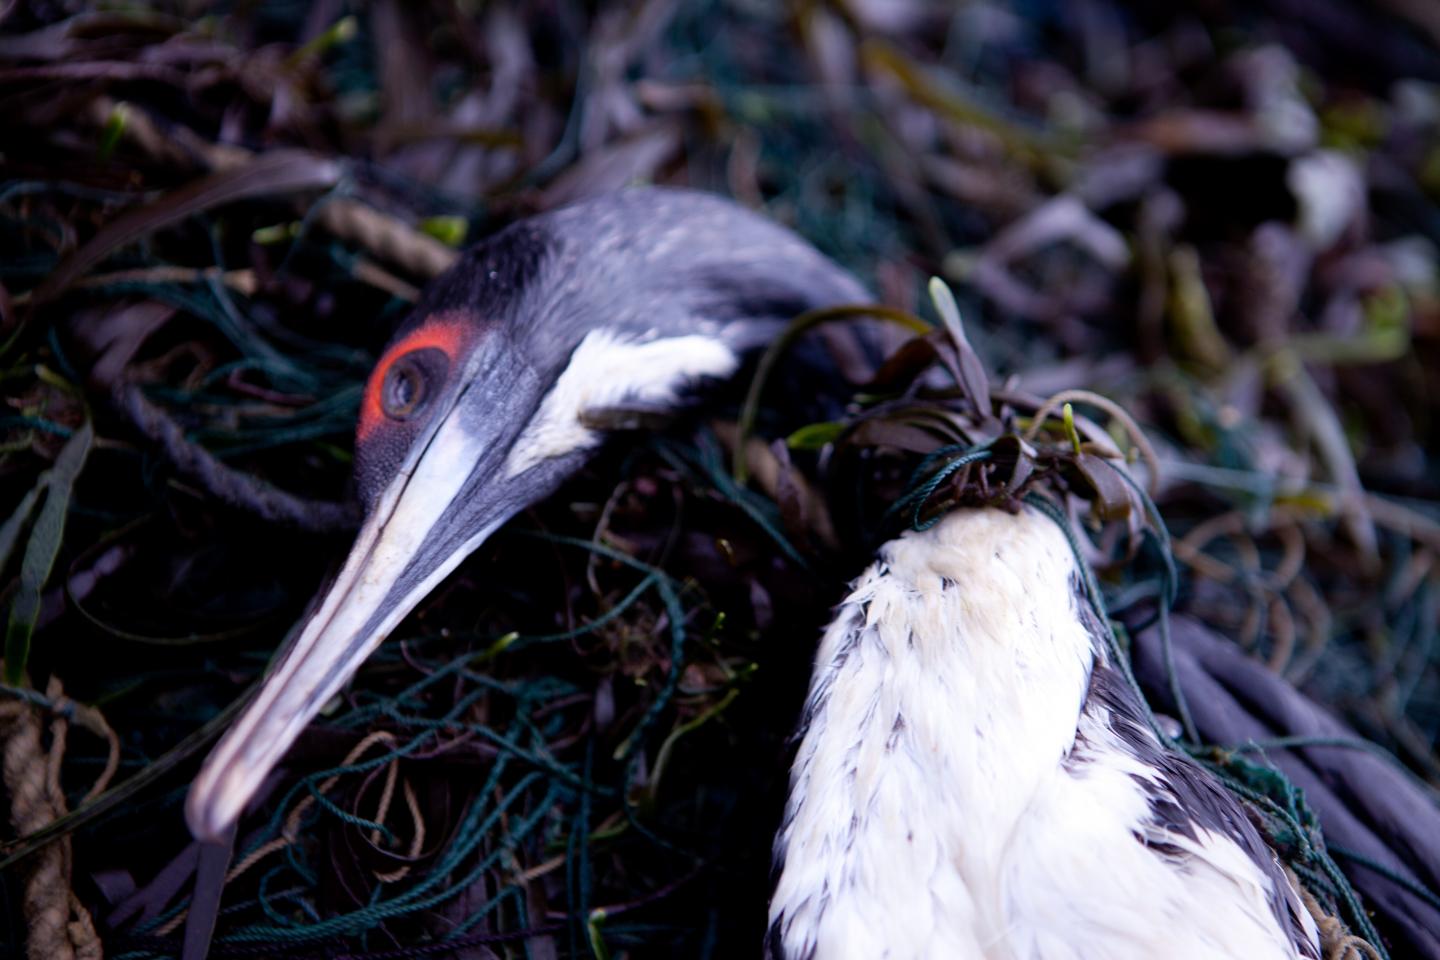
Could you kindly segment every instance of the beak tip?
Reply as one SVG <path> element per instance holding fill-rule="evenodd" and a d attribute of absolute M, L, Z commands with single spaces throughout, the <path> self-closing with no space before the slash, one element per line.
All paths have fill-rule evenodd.
<path fill-rule="evenodd" d="M 238 811 L 231 811 L 222 791 L 218 791 L 203 778 L 193 784 L 187 795 L 185 805 L 185 820 L 193 837 L 202 842 L 215 842 L 224 836 L 238 818 Z"/>

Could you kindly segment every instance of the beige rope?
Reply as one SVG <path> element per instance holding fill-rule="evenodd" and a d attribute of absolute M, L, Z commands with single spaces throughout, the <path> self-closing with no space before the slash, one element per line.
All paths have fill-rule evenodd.
<path fill-rule="evenodd" d="M 41 707 L 17 701 L 0 705 L 0 752 L 3 756 L 3 780 L 11 802 L 11 821 L 19 837 L 42 829 L 68 812 L 60 777 L 70 719 L 106 738 L 111 749 L 106 768 L 90 791 L 90 797 L 103 790 L 118 766 L 119 742 L 98 711 L 64 698 L 61 682 L 53 677 L 46 692 L 53 708 L 48 751 L 42 744 Z M 72 847 L 68 835 L 36 852 L 23 896 L 23 912 L 28 926 L 27 955 L 31 960 L 100 960 L 104 950 L 91 918 L 72 890 Z"/>
<path fill-rule="evenodd" d="M 301 822 L 306 812 L 317 800 L 312 793 L 302 798 L 288 815 L 280 835 L 258 847 L 228 871 L 224 882 L 228 885 L 272 854 L 285 849 L 299 839 Z M 348 766 L 357 762 L 370 748 L 378 743 L 393 745 L 395 738 L 389 731 L 377 730 L 370 733 L 351 749 L 342 761 L 341 766 Z M 410 853 L 412 858 L 418 855 L 423 846 L 424 836 L 423 821 L 418 802 L 409 784 L 406 780 L 403 787 L 408 808 L 416 825 L 416 832 Z M 380 801 L 380 813 L 373 819 L 382 823 L 392 798 L 395 772 L 398 768 L 398 761 L 392 761 L 387 770 L 387 782 Z M 188 909 L 181 911 L 155 931 L 157 936 L 165 936 L 182 926 L 188 914 Z M 322 795 L 327 794 L 339 780 L 339 775 L 327 778 L 317 786 L 316 791 Z M 377 872 L 377 877 L 385 882 L 401 878 L 408 872 L 409 867 L 401 867 L 397 877 Z"/>
<path fill-rule="evenodd" d="M 1294 873 L 1287 868 L 1286 873 L 1293 889 L 1298 891 L 1306 908 L 1314 920 L 1319 931 L 1322 960 L 1382 960 L 1382 955 L 1374 946 L 1363 938 L 1352 934 L 1340 919 L 1327 913 L 1312 894 L 1300 883 Z"/>

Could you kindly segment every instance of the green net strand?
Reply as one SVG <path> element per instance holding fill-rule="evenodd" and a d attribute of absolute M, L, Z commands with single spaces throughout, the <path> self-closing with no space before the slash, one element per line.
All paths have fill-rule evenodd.
<path fill-rule="evenodd" d="M 296 897 L 270 892 L 277 883 L 291 892 L 311 889 L 316 877 L 304 861 L 304 844 L 288 844 L 283 861 L 263 874 L 256 905 L 266 920 L 220 936 L 221 944 L 312 942 L 342 936 L 359 936 L 390 919 L 429 909 L 453 898 L 498 868 L 519 845 L 536 842 L 540 832 L 560 808 L 570 810 L 558 823 L 568 823 L 563 842 L 574 924 L 582 926 L 591 911 L 593 877 L 589 834 L 594 798 L 619 799 L 634 832 L 678 853 L 682 852 L 654 833 L 622 791 L 593 781 L 593 744 L 580 765 L 563 763 L 542 749 L 547 728 L 534 721 L 533 710 L 553 696 L 574 690 L 565 683 L 504 682 L 472 670 L 473 656 L 458 657 L 395 694 L 355 708 L 335 722 L 359 731 L 382 723 L 402 736 L 364 759 L 307 775 L 282 798 L 265 829 L 247 845 L 244 857 L 281 834 L 286 820 L 303 794 L 316 801 L 303 819 L 308 830 L 326 817 L 394 840 L 388 827 L 345 810 L 320 789 L 331 778 L 362 776 L 437 742 L 445 732 L 463 731 L 479 736 L 498 751 L 483 783 L 478 784 L 470 810 L 438 861 L 427 868 L 425 876 L 395 892 L 391 883 L 377 888 L 374 903 L 321 920 L 302 892 Z M 659 717 L 670 705 L 685 663 L 688 620 L 677 583 L 664 572 L 604 545 L 574 538 L 540 534 L 548 541 L 597 553 L 644 574 L 621 607 L 566 635 L 577 635 L 600 628 L 632 606 L 645 592 L 655 592 L 667 619 L 670 664 L 650 703 L 616 757 L 625 760 L 625 782 L 632 782 L 642 751 Z M 508 882 L 447 934 L 448 939 L 461 938 L 502 911 L 521 929 L 529 927 L 521 885 Z M 513 699 L 515 715 L 503 730 L 463 721 L 465 713 L 489 695 Z M 423 713 L 427 690 L 457 676 L 475 684 L 439 717 Z M 490 799 L 516 771 L 524 771 L 498 802 Z M 304 881 L 298 886 L 283 881 L 291 875 Z M 559 636 L 534 636 L 530 642 L 553 640 Z M 552 733 L 559 718 L 549 719 Z"/>
<path fill-rule="evenodd" d="M 928 530 L 938 522 L 943 514 L 938 514 L 928 520 L 920 520 L 923 509 L 938 488 L 957 472 L 970 464 L 988 460 L 992 455 L 990 443 L 976 446 L 960 445 L 944 446 L 928 454 L 914 470 L 906 491 L 887 511 L 885 518 L 887 522 L 907 508 L 912 508 L 910 526 L 915 531 Z M 932 473 L 928 473 L 931 467 L 937 462 L 942 465 Z"/>
<path fill-rule="evenodd" d="M 773 502 L 736 483 L 731 472 L 725 465 L 718 442 L 710 431 L 704 430 L 697 438 L 693 449 L 663 437 L 655 437 L 651 443 L 658 455 L 675 470 L 692 481 L 702 480 L 746 514 L 786 556 L 801 569 L 810 572 L 811 566 L 780 528 L 778 509 Z"/>
<path fill-rule="evenodd" d="M 1334 856 L 1359 865 L 1386 878 L 1436 908 L 1440 911 L 1440 895 L 1421 884 L 1395 871 L 1370 857 L 1350 849 L 1332 844 L 1328 846 L 1329 852 Z"/>
<path fill-rule="evenodd" d="M 1144 506 L 1147 521 L 1142 528 L 1147 539 L 1153 543 L 1162 563 L 1161 593 L 1157 607 L 1157 620 L 1161 641 L 1162 655 L 1170 694 L 1175 704 L 1186 740 L 1195 746 L 1201 742 L 1198 731 L 1176 668 L 1170 624 L 1169 612 L 1178 594 L 1179 579 L 1167 526 L 1157 507 L 1147 492 L 1128 471 L 1108 460 L 1101 460 L 1127 484 Z"/>

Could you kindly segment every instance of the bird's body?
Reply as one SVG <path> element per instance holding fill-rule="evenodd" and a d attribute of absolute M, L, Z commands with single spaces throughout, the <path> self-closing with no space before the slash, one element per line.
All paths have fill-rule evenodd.
<path fill-rule="evenodd" d="M 1317 956 L 1313 923 L 1240 807 L 1200 767 L 1166 750 L 1146 725 L 1131 691 L 1106 660 L 1099 622 L 1085 599 L 1072 547 L 1052 519 L 1028 508 L 1014 515 L 999 509 L 959 510 L 926 532 L 910 532 L 887 544 L 841 605 L 819 648 L 777 854 L 769 949 L 774 958 L 833 960 L 840 958 L 1042 960 L 1245 957 L 1254 960 Z"/>

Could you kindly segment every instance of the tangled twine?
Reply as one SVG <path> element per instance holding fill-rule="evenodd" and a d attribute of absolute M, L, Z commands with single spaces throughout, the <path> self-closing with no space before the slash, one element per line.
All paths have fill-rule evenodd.
<path fill-rule="evenodd" d="M 1318 927 L 1320 949 L 1322 960 L 1381 960 L 1382 955 L 1378 949 L 1367 940 L 1350 932 L 1341 919 L 1326 912 L 1319 902 L 1309 891 L 1292 870 L 1287 867 L 1286 874 L 1293 888 L 1299 892 L 1305 907 Z"/>
<path fill-rule="evenodd" d="M 64 697 L 60 681 L 52 676 L 46 693 L 51 714 L 49 750 L 42 744 L 42 706 L 24 700 L 0 704 L 0 750 L 3 754 L 3 780 L 11 802 L 11 821 L 19 837 L 40 830 L 68 812 L 60 775 L 71 720 L 107 740 L 110 750 L 106 766 L 86 797 L 87 801 L 105 788 L 118 766 L 119 744 L 115 735 L 98 711 Z M 65 837 L 38 852 L 24 892 L 23 909 L 28 927 L 27 953 L 30 960 L 99 960 L 104 953 L 92 919 L 71 888 L 72 860 L 70 839 Z"/>
<path fill-rule="evenodd" d="M 300 839 L 304 818 L 308 811 L 339 782 L 339 775 L 327 778 L 316 787 L 314 792 L 304 797 L 289 814 L 280 835 L 251 850 L 229 869 L 225 878 L 225 885 L 231 884 L 273 853 L 282 852 Z M 407 779 L 400 784 L 413 826 L 412 840 L 408 852 L 409 859 L 414 860 L 423 848 L 426 833 L 418 799 Z M 382 825 L 388 816 L 393 802 L 399 769 L 398 758 L 388 763 L 385 768 L 385 779 L 373 822 Z M 342 766 L 347 767 L 356 763 L 377 743 L 394 748 L 396 737 L 388 731 L 377 730 L 364 737 L 344 758 Z M 187 907 L 154 931 L 156 936 L 169 936 L 186 921 L 189 911 Z M 402 865 L 391 871 L 376 873 L 376 878 L 383 883 L 397 882 L 409 875 L 410 867 Z M 382 832 L 378 827 L 371 832 L 371 842 L 377 845 L 381 842 Z"/>

